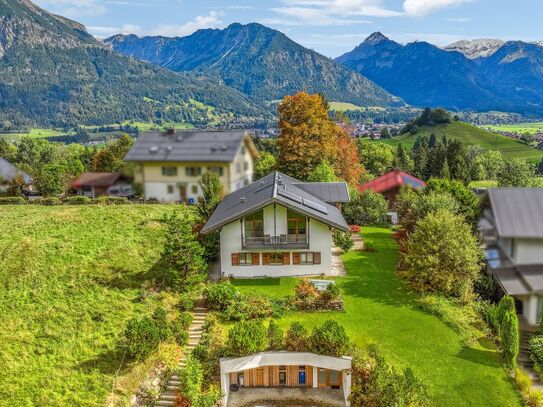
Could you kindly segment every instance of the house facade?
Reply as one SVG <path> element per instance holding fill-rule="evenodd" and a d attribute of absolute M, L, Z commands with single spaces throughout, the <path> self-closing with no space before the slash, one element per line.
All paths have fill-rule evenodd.
<path fill-rule="evenodd" d="M 349 231 L 348 226 L 336 205 L 349 200 L 348 190 L 345 183 L 302 183 L 277 171 L 245 187 L 226 196 L 212 215 L 202 230 L 203 234 L 220 230 L 220 261 L 221 275 L 234 277 L 285 276 L 317 275 L 330 273 L 332 258 L 332 235 L 334 230 Z"/>
<path fill-rule="evenodd" d="M 155 199 L 162 202 L 180 202 L 195 203 L 202 194 L 200 183 L 202 175 L 206 172 L 213 172 L 218 175 L 223 188 L 223 193 L 229 193 L 249 184 L 252 180 L 254 168 L 254 162 L 258 154 L 249 134 L 244 131 L 182 131 L 176 132 L 171 130 L 164 132 L 147 132 L 140 135 L 126 157 L 125 161 L 136 163 L 135 182 L 142 185 L 145 199 Z"/>
<path fill-rule="evenodd" d="M 119 172 L 111 173 L 85 172 L 71 182 L 71 188 L 75 191 L 77 195 L 90 197 L 91 198 L 96 198 L 100 196 L 109 196 L 132 197 L 134 193 L 131 183 L 123 174 Z"/>
<path fill-rule="evenodd" d="M 232 384 L 242 392 L 244 388 L 275 388 L 279 389 L 300 388 L 327 389 L 328 393 L 336 391 L 342 405 L 350 405 L 349 398 L 351 390 L 351 373 L 352 361 L 350 357 L 334 357 L 305 352 L 270 351 L 237 358 L 221 358 L 220 363 L 221 389 L 224 397 L 223 405 L 227 406 Z"/>
<path fill-rule="evenodd" d="M 32 191 L 32 178 L 26 173 L 20 170 L 4 159 L 0 157 L 0 192 L 4 192 L 7 191 L 12 182 L 16 177 L 20 177 L 25 184 L 28 192 Z"/>
<path fill-rule="evenodd" d="M 485 247 L 485 254 L 487 271 L 501 287 L 504 293 L 513 296 L 516 301 L 517 313 L 530 325 L 538 324 L 542 317 L 543 301 L 543 188 L 492 188 L 487 191 L 482 199 L 482 216 L 479 224 L 479 228 Z"/>

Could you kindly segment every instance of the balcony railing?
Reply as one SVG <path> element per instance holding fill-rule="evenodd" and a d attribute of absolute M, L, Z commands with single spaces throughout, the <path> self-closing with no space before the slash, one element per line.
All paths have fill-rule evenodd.
<path fill-rule="evenodd" d="M 243 249 L 279 249 L 283 248 L 288 249 L 309 249 L 309 240 L 307 235 L 282 235 L 276 236 L 264 235 L 259 237 L 250 237 L 242 236 L 242 245 Z"/>

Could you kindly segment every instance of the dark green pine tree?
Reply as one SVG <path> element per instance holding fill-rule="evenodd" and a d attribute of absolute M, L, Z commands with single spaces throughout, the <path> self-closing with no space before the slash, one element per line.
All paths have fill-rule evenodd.
<path fill-rule="evenodd" d="M 437 143 L 437 138 L 435 134 L 433 133 L 432 133 L 429 139 L 429 148 L 433 148 Z"/>
<path fill-rule="evenodd" d="M 406 150 L 403 147 L 401 143 L 400 143 L 397 148 L 397 152 L 394 165 L 395 167 L 396 168 L 406 172 L 410 172 L 413 171 L 413 161 Z"/>
<path fill-rule="evenodd" d="M 450 179 L 450 172 L 448 162 L 446 158 L 441 169 L 440 179 L 441 178 L 446 179 Z"/>

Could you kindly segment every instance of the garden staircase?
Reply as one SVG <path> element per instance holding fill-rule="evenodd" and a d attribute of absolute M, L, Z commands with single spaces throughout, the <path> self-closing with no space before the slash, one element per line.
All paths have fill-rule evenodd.
<path fill-rule="evenodd" d="M 533 362 L 530 358 L 530 349 L 529 344 L 530 338 L 535 334 L 532 328 L 525 327 L 521 322 L 519 332 L 519 353 L 517 359 L 518 365 L 529 375 L 532 380 L 533 386 L 535 389 L 543 391 L 543 384 L 539 378 L 539 374 L 535 371 Z"/>
<path fill-rule="evenodd" d="M 186 364 L 186 358 L 199 343 L 202 337 L 203 331 L 203 326 L 207 312 L 207 308 L 200 306 L 198 306 L 193 309 L 193 320 L 189 328 L 189 337 L 187 345 L 184 348 L 183 354 L 180 359 L 178 365 L 179 369 L 183 369 Z M 159 399 L 155 402 L 154 406 L 158 407 L 175 406 L 179 387 L 181 385 L 179 374 L 173 373 L 167 383 L 165 390 L 161 395 Z"/>

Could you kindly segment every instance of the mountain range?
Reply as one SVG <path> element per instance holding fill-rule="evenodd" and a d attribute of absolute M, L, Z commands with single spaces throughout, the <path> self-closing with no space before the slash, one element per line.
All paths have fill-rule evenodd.
<path fill-rule="evenodd" d="M 130 119 L 147 121 L 158 118 L 174 121 L 206 122 L 211 114 L 214 120 L 228 118 L 234 113 L 239 117 L 249 117 L 253 119 L 271 117 L 270 113 L 238 91 L 225 85 L 222 81 L 188 73 L 179 74 L 118 54 L 86 32 L 81 24 L 52 14 L 38 7 L 28 0 L 0 0 L 0 127 L 5 129 L 35 125 L 48 126 L 115 123 Z"/>
<path fill-rule="evenodd" d="M 537 44 L 518 41 L 483 40 L 459 42 L 443 48 L 424 42 L 415 42 L 403 45 L 391 40 L 380 33 L 374 33 L 353 50 L 335 60 L 361 73 L 393 94 L 403 98 L 407 103 L 417 106 L 440 106 L 455 110 L 466 110 L 487 111 L 492 110 L 516 112 L 526 114 L 543 114 L 543 47 Z"/>
<path fill-rule="evenodd" d="M 140 38 L 134 35 L 117 35 L 104 41 L 118 52 L 178 72 L 193 72 L 207 76 L 220 78 L 225 84 L 234 88 L 255 100 L 264 102 L 276 100 L 303 89 L 312 93 L 324 93 L 329 100 L 353 103 L 364 106 L 387 106 L 401 103 L 400 99 L 393 96 L 358 73 L 314 51 L 299 45 L 280 32 L 256 23 L 244 25 L 236 23 L 224 29 L 202 29 L 189 36 L 173 38 L 156 36 Z"/>

